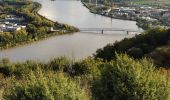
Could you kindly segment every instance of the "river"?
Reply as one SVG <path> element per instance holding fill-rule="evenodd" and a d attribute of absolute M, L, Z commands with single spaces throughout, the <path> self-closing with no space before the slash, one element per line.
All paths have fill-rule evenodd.
<path fill-rule="evenodd" d="M 130 34 L 128 35 L 124 32 L 109 32 L 102 34 L 99 33 L 101 32 L 88 32 L 84 33 L 82 32 L 78 32 L 76 33 L 67 35 L 57 36 L 52 37 L 45 40 L 43 40 L 29 44 L 4 50 L 0 51 L 0 58 L 8 58 L 13 62 L 17 61 L 36 60 L 43 61 L 47 61 L 53 58 L 57 57 L 64 56 L 68 57 L 72 59 L 79 60 L 87 57 L 92 55 L 98 49 L 103 47 L 109 43 L 113 43 L 117 40 L 120 40 L 126 37 L 130 37 L 134 36 L 134 34 Z M 79 28 L 107 28 L 126 29 L 139 31 L 142 30 L 138 28 L 135 21 L 129 21 L 125 20 L 113 19 L 106 17 L 90 13 L 88 9 L 85 7 L 83 5 L 80 1 L 72 0 L 58 0 L 54 1 L 48 0 L 33 0 L 42 4 L 42 9 L 40 9 L 39 14 L 40 14 L 51 20 L 61 22 L 59 23 L 64 23 L 75 26 Z"/>

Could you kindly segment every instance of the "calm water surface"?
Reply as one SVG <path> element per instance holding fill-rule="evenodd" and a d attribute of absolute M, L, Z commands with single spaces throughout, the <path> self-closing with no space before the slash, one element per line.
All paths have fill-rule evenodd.
<path fill-rule="evenodd" d="M 108 32 L 104 34 L 90 32 L 86 33 L 79 32 L 69 35 L 65 35 L 52 37 L 45 40 L 40 41 L 22 46 L 5 50 L 0 51 L 0 58 L 8 58 L 12 61 L 19 61 L 34 60 L 47 61 L 55 57 L 65 56 L 68 57 L 72 58 L 76 60 L 85 58 L 92 55 L 99 48 L 101 48 L 109 43 L 112 43 L 116 41 L 116 40 L 120 40 L 126 37 L 130 37 L 134 36 L 134 34 L 126 35 L 125 32 Z M 42 9 L 38 12 L 42 15 L 54 21 L 58 21 L 59 22 L 68 24 L 73 25 L 79 28 L 106 28 L 127 29 L 139 31 L 141 30 L 136 26 L 136 22 L 132 21 L 129 21 L 114 19 L 109 18 L 98 15 L 93 14 L 88 11 L 88 9 L 83 6 L 80 1 L 62 0 L 51 1 L 49 0 L 33 0 L 42 4 Z"/>

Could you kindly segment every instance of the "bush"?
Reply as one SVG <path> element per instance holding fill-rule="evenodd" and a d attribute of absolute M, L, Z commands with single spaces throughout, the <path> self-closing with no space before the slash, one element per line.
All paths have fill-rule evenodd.
<path fill-rule="evenodd" d="M 159 48 L 156 48 L 154 51 L 149 54 L 149 55 L 153 60 L 154 58 L 154 63 L 160 66 L 161 67 L 162 66 L 166 66 L 168 69 L 170 65 L 170 60 L 169 62 L 170 56 L 170 45 L 167 45 Z"/>
<path fill-rule="evenodd" d="M 13 75 L 18 76 L 16 77 L 21 77 L 21 78 L 26 76 L 29 75 L 30 72 L 33 71 L 37 70 L 37 69 L 45 67 L 44 66 L 44 64 L 42 63 L 40 63 L 32 61 L 27 61 L 24 63 L 14 63 L 13 66 L 15 66 L 13 73 Z"/>
<path fill-rule="evenodd" d="M 68 78 L 66 77 L 61 73 L 55 75 L 53 74 L 48 74 L 46 75 L 41 72 L 42 71 L 38 71 L 34 73 L 31 73 L 29 77 L 23 82 L 19 82 L 17 83 L 13 86 L 9 88 L 6 88 L 4 92 L 3 97 L 6 100 L 88 100 L 88 98 L 85 93 L 84 90 L 79 87 L 80 86 L 76 84 Z"/>
<path fill-rule="evenodd" d="M 72 66 L 73 72 L 72 74 L 77 75 L 82 75 L 95 74 L 99 73 L 99 67 L 98 69 L 99 66 L 102 62 L 98 60 L 93 60 L 95 59 L 88 57 L 90 58 L 87 58 L 81 61 L 74 63 L 73 68 Z"/>
<path fill-rule="evenodd" d="M 70 74 L 72 76 L 85 76 L 90 79 L 92 78 L 92 80 L 95 78 L 99 77 L 100 73 L 100 69 L 99 68 L 102 63 L 100 60 L 93 60 L 95 59 L 88 57 L 90 58 L 87 58 L 84 60 L 74 63 L 72 67 L 72 70 Z"/>
<path fill-rule="evenodd" d="M 128 54 L 135 58 L 141 58 L 143 55 L 143 51 L 139 48 L 131 47 L 133 48 L 131 48 L 127 51 L 127 55 Z"/>
<path fill-rule="evenodd" d="M 4 75 L 8 76 L 12 75 L 14 71 L 14 67 L 12 63 L 10 63 L 9 59 L 4 59 L 0 60 L 0 73 L 4 74 Z"/>
<path fill-rule="evenodd" d="M 71 61 L 68 59 L 64 57 L 60 57 L 62 58 L 56 58 L 50 61 L 47 65 L 47 69 L 52 69 L 50 70 L 57 71 L 66 72 L 70 69 L 71 65 Z"/>
<path fill-rule="evenodd" d="M 102 72 L 101 79 L 95 81 L 92 87 L 93 94 L 95 98 L 95 99 L 100 100 L 170 100 L 169 96 L 170 92 L 168 83 L 169 81 L 166 75 L 158 73 L 152 63 L 148 62 L 147 59 L 140 60 L 138 61 L 128 57 L 127 55 L 118 55 L 120 56 L 116 56 L 116 60 L 105 64 L 104 67 L 105 67 Z"/>
<path fill-rule="evenodd" d="M 45 64 L 31 61 L 28 61 L 24 63 L 12 63 L 7 59 L 4 59 L 0 60 L 0 73 L 1 73 L 6 76 L 11 76 L 13 75 L 19 78 L 26 76 L 31 72 L 29 71 L 34 71 L 38 69 L 38 68 L 42 68 L 45 66 L 43 65 Z"/>

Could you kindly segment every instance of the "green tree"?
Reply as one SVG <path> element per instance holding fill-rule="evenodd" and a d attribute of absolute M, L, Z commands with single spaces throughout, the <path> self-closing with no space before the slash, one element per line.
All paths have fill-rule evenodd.
<path fill-rule="evenodd" d="M 168 76 L 161 74 L 157 71 L 156 72 L 155 66 L 146 59 L 140 60 L 135 60 L 131 58 L 130 58 L 126 55 L 120 55 L 116 57 L 116 60 L 110 62 L 105 64 L 104 66 L 104 70 L 102 72 L 101 79 L 95 81 L 92 87 L 93 94 L 95 99 L 100 100 L 169 100 L 170 92 Z"/>

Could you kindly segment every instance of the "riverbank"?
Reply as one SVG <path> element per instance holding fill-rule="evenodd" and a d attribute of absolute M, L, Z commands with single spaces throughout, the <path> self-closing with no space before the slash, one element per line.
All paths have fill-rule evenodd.
<path fill-rule="evenodd" d="M 22 31 L 8 32 L 1 32 L 0 36 L 1 40 L 4 40 L 4 41 L 1 41 L 0 46 L 0 50 L 6 49 L 18 46 L 23 45 L 45 39 L 53 36 L 67 34 L 69 34 L 80 31 L 76 28 L 72 26 L 55 22 L 39 14 L 38 11 L 41 9 L 42 5 L 36 2 L 32 2 L 32 0 L 30 4 L 24 5 L 28 13 L 15 11 L 16 15 L 23 16 L 25 16 L 24 17 L 26 21 L 23 23 L 27 22 L 27 24 L 26 28 L 21 30 Z M 15 35 L 19 33 L 24 36 L 19 37 L 19 36 Z M 58 31 L 55 32 L 50 29 L 53 28 Z M 31 9 L 28 7 L 33 7 L 31 6 L 35 7 L 30 10 L 32 11 L 28 11 Z M 18 9 L 22 11 L 22 7 Z M 6 38 L 9 39 L 5 41 L 5 37 Z M 20 41 L 16 40 L 19 38 Z M 8 36 L 6 35 L 10 35 L 10 37 Z M 29 19 L 32 18 L 31 20 Z M 12 12 L 11 14 L 13 14 Z M 17 37 L 17 39 L 15 38 Z M 28 32 L 29 31 L 31 32 Z"/>
<path fill-rule="evenodd" d="M 45 40 L 51 37 L 55 36 L 59 36 L 69 34 L 74 34 L 74 32 L 70 32 L 66 33 L 62 32 L 64 33 L 60 32 L 61 33 L 55 32 L 51 32 L 51 33 L 43 37 L 39 37 L 38 40 L 30 40 L 19 43 L 13 44 L 8 46 L 8 45 L 4 47 L 0 47 L 0 51 L 7 49 L 8 49 L 21 46 L 29 44 L 40 41 Z M 75 32 L 77 32 L 76 30 Z"/>

